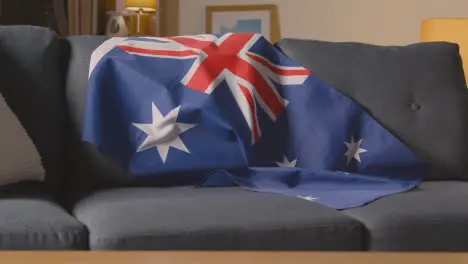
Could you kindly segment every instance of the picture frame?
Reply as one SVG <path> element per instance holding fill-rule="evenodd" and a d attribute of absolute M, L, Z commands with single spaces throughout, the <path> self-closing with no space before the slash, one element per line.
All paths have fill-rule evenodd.
<path fill-rule="evenodd" d="M 269 4 L 267 5 L 233 5 L 211 6 L 206 7 L 206 34 L 233 32 L 250 32 L 262 34 L 266 39 L 273 43 L 277 42 L 281 39 L 281 35 L 278 5 Z"/>

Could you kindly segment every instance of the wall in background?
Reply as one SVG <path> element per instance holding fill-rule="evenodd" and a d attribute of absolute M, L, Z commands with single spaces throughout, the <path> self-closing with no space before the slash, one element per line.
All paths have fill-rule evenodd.
<path fill-rule="evenodd" d="M 283 37 L 305 38 L 336 41 L 356 41 L 386 45 L 403 45 L 419 41 L 421 20 L 425 18 L 442 17 L 468 17 L 468 0 L 394 0 L 390 1 L 382 0 L 180 0 L 180 34 L 195 34 L 204 33 L 205 23 L 205 5 L 242 4 L 258 4 L 275 3 L 279 5 L 280 11 L 280 19 Z"/>

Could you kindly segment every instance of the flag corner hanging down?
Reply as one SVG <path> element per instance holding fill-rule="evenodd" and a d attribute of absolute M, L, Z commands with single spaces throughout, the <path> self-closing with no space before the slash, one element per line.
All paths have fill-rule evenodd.
<path fill-rule="evenodd" d="M 111 38 L 96 49 L 92 56 L 82 138 L 92 144 L 126 171 L 129 177 L 159 179 L 167 185 L 190 185 L 202 188 L 212 187 L 239 186 L 251 191 L 274 193 L 296 197 L 337 209 L 343 209 L 361 206 L 382 197 L 407 191 L 417 186 L 428 170 L 427 165 L 411 150 L 375 120 L 355 102 L 324 82 L 314 73 L 293 61 L 260 35 L 251 33 L 225 33 L 170 37 Z"/>

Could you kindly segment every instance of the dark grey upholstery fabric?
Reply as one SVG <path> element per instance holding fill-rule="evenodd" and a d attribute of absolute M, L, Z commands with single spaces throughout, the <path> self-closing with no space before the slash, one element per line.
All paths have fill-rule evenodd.
<path fill-rule="evenodd" d="M 49 199 L 49 195 L 45 195 L 41 187 L 29 184 L 17 184 L 1 190 L 0 195 L 0 250 L 83 250 L 88 248 L 88 236 L 86 228 L 56 203 Z"/>
<path fill-rule="evenodd" d="M 468 107 L 468 97 L 458 45 L 450 43 L 422 43 L 399 47 L 384 47 L 358 43 L 336 43 L 321 41 L 290 39 L 285 39 L 276 44 L 289 57 L 316 73 L 324 80 L 346 95 L 354 99 L 387 128 L 432 165 L 434 170 L 427 179 L 468 179 Z"/>
<path fill-rule="evenodd" d="M 66 93 L 66 99 L 69 116 L 68 116 L 71 127 L 69 138 L 70 147 L 68 153 L 69 159 L 67 165 L 69 169 L 66 175 L 64 198 L 67 205 L 70 206 L 77 200 L 81 198 L 84 194 L 100 187 L 111 187 L 113 181 L 117 181 L 119 174 L 121 179 L 126 177 L 117 166 L 109 161 L 93 147 L 81 141 L 82 124 L 86 103 L 87 95 L 89 66 L 92 52 L 108 38 L 104 36 L 73 36 L 64 40 L 66 48 L 65 53 L 67 58 Z"/>
<path fill-rule="evenodd" d="M 60 62 L 60 46 L 56 35 L 51 31 L 45 28 L 30 26 L 0 26 L 0 74 L 1 78 L 0 92 L 22 124 L 35 145 L 42 159 L 43 166 L 46 172 L 46 179 L 51 187 L 57 187 L 64 170 L 63 165 L 65 140 L 63 131 L 65 122 L 63 92 L 63 74 Z"/>
<path fill-rule="evenodd" d="M 249 192 L 236 187 L 216 188 L 201 188 L 180 187 L 176 188 L 137 188 L 117 189 L 98 192 L 84 199 L 75 206 L 74 215 L 90 230 L 90 248 L 97 250 L 112 250 L 121 249 L 125 250 L 200 249 L 223 249 L 242 250 L 282 249 L 301 250 L 305 249 L 336 250 L 359 250 L 361 246 L 361 235 L 362 231 L 360 223 L 338 212 L 304 200 L 278 195 Z"/>
<path fill-rule="evenodd" d="M 70 109 L 71 119 L 76 128 L 81 134 L 82 120 L 84 114 L 88 84 L 88 77 L 90 61 L 92 52 L 108 38 L 104 36 L 72 36 L 67 39 L 69 56 L 67 80 L 66 81 L 67 86 L 66 93 L 67 102 Z"/>
<path fill-rule="evenodd" d="M 368 249 L 373 250 L 412 251 L 468 251 L 468 182 L 441 182 L 426 182 L 413 191 L 384 198 L 363 207 L 344 211 L 350 216 L 354 217 L 366 225 L 367 232 L 366 238 Z"/>

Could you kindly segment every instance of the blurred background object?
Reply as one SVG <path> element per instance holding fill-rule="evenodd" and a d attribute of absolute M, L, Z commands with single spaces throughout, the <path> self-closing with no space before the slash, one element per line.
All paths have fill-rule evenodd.
<path fill-rule="evenodd" d="M 157 36 L 157 0 L 125 0 L 125 11 L 130 11 L 132 15 L 128 16 L 130 20 L 126 22 L 129 29 L 129 35 L 134 36 Z"/>
<path fill-rule="evenodd" d="M 129 36 L 130 34 L 128 26 L 129 20 L 130 20 L 129 15 L 126 15 L 125 12 L 113 11 L 109 11 L 106 13 L 106 17 L 107 25 L 105 35 L 113 37 L 122 37 Z"/>
<path fill-rule="evenodd" d="M 106 8 L 111 8 L 115 9 L 115 1 L 101 0 L 67 0 L 68 35 L 100 35 L 105 34 L 106 16 Z"/>
<path fill-rule="evenodd" d="M 67 35 L 68 33 L 66 7 L 66 0 L 0 0 L 0 25 L 34 25 L 47 27 L 51 28 L 61 35 Z"/>
<path fill-rule="evenodd" d="M 130 27 L 135 25 L 136 16 L 128 17 L 128 12 L 133 13 L 139 9 L 135 10 L 137 8 L 131 8 L 132 6 L 134 7 L 144 5 L 151 5 L 150 8 L 157 10 L 150 19 L 147 33 L 143 32 L 142 35 L 150 35 L 164 37 L 179 35 L 180 25 L 179 14 L 180 4 L 181 0 L 160 0 L 154 1 L 150 4 L 146 3 L 140 4 L 135 2 L 141 2 L 139 1 L 130 1 L 134 3 L 127 3 L 127 0 L 115 0 L 115 10 L 121 13 L 129 25 Z M 129 28 L 130 35 L 135 35 L 136 30 L 133 28 Z M 125 7 L 129 7 L 134 10 L 134 11 L 129 10 Z M 143 0 L 143 2 L 147 2 L 147 0 Z"/>
<path fill-rule="evenodd" d="M 179 33 L 179 0 L 135 0 L 131 1 L 121 0 L 0 0 L 0 25 L 33 25 L 51 28 L 61 36 L 76 35 L 93 35 L 126 36 L 130 35 L 141 36 L 173 36 Z"/>

